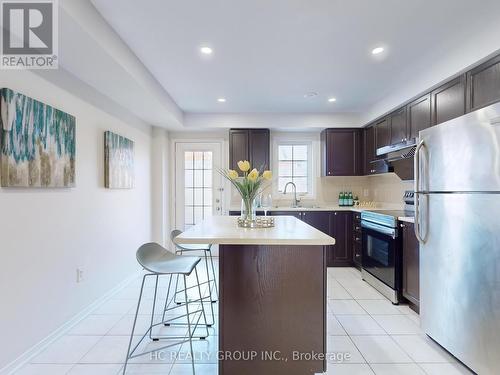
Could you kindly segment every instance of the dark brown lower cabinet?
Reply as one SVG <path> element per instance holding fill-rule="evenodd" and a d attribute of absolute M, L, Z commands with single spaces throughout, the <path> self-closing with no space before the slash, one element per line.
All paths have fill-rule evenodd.
<path fill-rule="evenodd" d="M 361 237 L 360 218 L 359 213 L 354 213 L 358 219 L 353 221 L 353 213 L 349 211 L 297 211 L 270 211 L 267 215 L 274 216 L 293 216 L 303 221 L 317 229 L 333 237 L 336 241 L 335 245 L 326 247 L 327 267 L 342 267 L 355 265 L 361 267 Z M 239 215 L 241 211 L 230 211 L 230 215 Z"/>
<path fill-rule="evenodd" d="M 419 244 L 414 232 L 414 224 L 405 222 L 399 224 L 401 225 L 403 236 L 403 285 L 402 294 L 410 303 L 410 307 L 417 312 L 419 311 Z"/>
<path fill-rule="evenodd" d="M 352 251 L 353 251 L 352 255 L 352 259 L 355 267 L 361 268 L 362 264 L 362 250 L 361 227 L 361 214 L 358 212 L 354 212 L 352 215 L 353 219 L 352 244 Z"/>
<path fill-rule="evenodd" d="M 342 266 L 352 266 L 352 228 L 353 224 L 352 217 L 352 212 L 346 211 L 336 211 L 331 213 L 330 228 L 330 236 L 336 239 L 336 244 L 330 247 L 327 257 L 327 264 L 329 267 Z"/>

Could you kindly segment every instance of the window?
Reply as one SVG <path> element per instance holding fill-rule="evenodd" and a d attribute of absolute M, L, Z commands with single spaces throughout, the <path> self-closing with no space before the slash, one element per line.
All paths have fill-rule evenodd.
<path fill-rule="evenodd" d="M 289 181 L 295 183 L 297 189 L 297 193 L 306 194 L 311 194 L 312 179 L 311 176 L 311 145 L 306 143 L 296 143 L 292 144 L 278 143 L 278 192 L 283 193 L 285 186 Z M 291 192 L 293 190 L 287 190 L 287 192 Z"/>
<path fill-rule="evenodd" d="M 213 171 L 212 164 L 212 151 L 184 151 L 185 168 L 184 173 L 185 178 L 184 209 L 184 224 L 186 229 L 196 224 L 208 216 L 212 216 L 212 175 Z"/>

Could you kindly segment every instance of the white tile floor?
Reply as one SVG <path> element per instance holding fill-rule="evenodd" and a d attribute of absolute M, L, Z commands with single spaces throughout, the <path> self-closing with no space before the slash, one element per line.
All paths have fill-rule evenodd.
<path fill-rule="evenodd" d="M 451 356 L 423 334 L 419 326 L 419 316 L 406 306 L 394 306 L 378 292 L 361 280 L 360 274 L 355 268 L 329 268 L 328 273 L 328 352 L 338 354 L 328 360 L 328 374 L 343 375 L 457 375 L 470 373 Z M 140 278 L 121 291 L 63 336 L 34 358 L 16 374 L 23 375 L 39 374 L 102 375 L 121 373 L 140 285 Z M 190 360 L 182 357 L 189 351 L 188 343 L 181 346 L 167 350 L 161 358 L 152 359 L 148 356 L 140 357 L 130 362 L 126 374 L 157 374 L 186 375 L 191 374 Z M 211 335 L 206 341 L 195 341 L 195 354 L 207 352 L 211 356 L 197 356 L 196 361 L 197 375 L 217 375 L 216 353 L 218 349 L 217 325 L 211 331 Z M 138 320 L 138 332 L 144 332 L 149 323 L 149 313 L 153 299 L 153 286 L 151 282 L 146 289 L 146 299 Z M 160 282 L 162 298 L 166 290 L 166 280 Z M 155 348 L 162 344 L 147 342 L 147 348 Z M 217 305 L 213 305 L 217 314 Z"/>

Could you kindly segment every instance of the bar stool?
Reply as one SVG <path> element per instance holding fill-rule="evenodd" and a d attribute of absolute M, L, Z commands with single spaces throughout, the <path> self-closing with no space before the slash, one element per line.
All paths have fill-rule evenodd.
<path fill-rule="evenodd" d="M 125 374 L 128 362 L 130 359 L 189 342 L 191 354 L 193 375 L 195 374 L 194 359 L 192 340 L 198 338 L 202 340 L 206 339 L 209 335 L 205 312 L 203 305 L 203 298 L 197 270 L 196 267 L 201 260 L 201 257 L 185 256 L 179 256 L 171 253 L 157 243 L 148 243 L 141 246 L 136 253 L 136 257 L 139 264 L 148 272 L 143 277 L 141 288 L 128 348 L 123 370 L 123 374 Z M 159 277 L 164 276 L 169 277 L 167 297 L 168 301 L 173 276 L 181 277 L 184 281 L 184 289 L 179 290 L 179 293 L 184 292 L 185 301 L 179 305 L 177 304 L 169 308 L 164 308 L 162 322 L 154 323 L 154 319 Z M 138 315 L 143 295 L 145 281 L 149 277 L 155 278 L 155 286 L 153 304 L 152 308 L 150 326 L 131 351 L 131 348 Z M 187 323 L 174 323 L 177 325 L 186 325 L 188 329 L 185 336 L 165 335 L 153 335 L 152 332 L 154 327 L 162 325 L 167 326 L 173 325 L 172 321 L 186 317 Z M 148 335 L 150 339 L 154 341 L 165 340 L 181 340 L 174 343 L 150 350 L 135 354 L 135 352 L 139 346 Z M 186 278 L 192 274 L 193 270 L 196 277 L 196 285 L 199 298 L 194 300 L 189 300 L 187 297 L 188 288 Z M 181 308 L 185 305 L 185 314 L 176 316 L 168 320 L 165 320 L 165 310 L 169 311 Z M 205 326 L 206 334 L 201 336 L 194 336 L 199 325 Z M 200 303 L 201 308 L 191 310 L 190 307 L 196 302 Z M 191 316 L 199 314 L 196 322 L 191 322 Z M 204 322 L 199 323 L 202 317 Z"/>
<path fill-rule="evenodd" d="M 207 281 L 202 282 L 201 285 L 206 284 L 208 285 L 209 298 L 211 303 L 217 302 L 219 294 L 218 292 L 215 269 L 211 250 L 212 244 L 175 244 L 174 239 L 183 232 L 179 230 L 172 230 L 170 237 L 176 248 L 176 254 L 183 255 L 184 252 L 203 252 L 205 264 L 205 269 L 207 277 Z M 179 278 L 177 276 L 174 301 L 178 304 L 177 295 L 182 292 L 178 290 L 178 286 Z M 213 306 L 211 306 L 212 323 L 208 325 L 210 326 L 215 323 L 215 319 Z M 209 260 L 210 263 L 211 273 L 209 269 Z M 215 296 L 212 294 L 214 290 Z M 205 296 L 204 300 L 208 298 Z"/>

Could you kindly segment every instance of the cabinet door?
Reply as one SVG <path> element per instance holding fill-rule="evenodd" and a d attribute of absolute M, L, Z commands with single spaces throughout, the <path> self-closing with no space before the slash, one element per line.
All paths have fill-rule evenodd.
<path fill-rule="evenodd" d="M 400 223 L 400 225 L 403 229 L 403 296 L 409 300 L 418 310 L 419 302 L 419 244 L 414 233 L 413 223 Z"/>
<path fill-rule="evenodd" d="M 330 219 L 331 213 L 323 211 L 306 211 L 302 213 L 301 219 L 306 222 L 306 223 L 328 235 L 330 235 Z"/>
<path fill-rule="evenodd" d="M 229 168 L 239 171 L 237 166 L 237 162 L 241 160 L 249 160 L 249 130 L 243 129 L 230 129 L 229 134 Z"/>
<path fill-rule="evenodd" d="M 406 124 L 407 120 L 406 115 L 406 106 L 395 111 L 389 115 L 390 127 L 391 140 L 390 144 L 395 144 L 406 141 L 407 137 L 407 129 Z"/>
<path fill-rule="evenodd" d="M 430 94 L 427 94 L 407 105 L 407 127 L 408 139 L 417 138 L 419 131 L 423 130 L 431 126 L 431 98 Z"/>
<path fill-rule="evenodd" d="M 500 55 L 490 60 L 473 69 L 467 73 L 468 97 L 468 107 L 471 112 L 480 108 L 494 103 L 500 101 Z"/>
<path fill-rule="evenodd" d="M 361 220 L 360 213 L 355 212 L 352 214 L 353 220 L 353 226 L 352 231 L 353 235 L 352 239 L 353 243 L 352 242 L 353 248 L 353 262 L 356 267 L 361 268 L 362 262 L 362 243 L 361 234 L 362 236 L 361 229 Z"/>
<path fill-rule="evenodd" d="M 260 168 L 266 169 L 270 169 L 270 133 L 269 129 L 251 129 L 249 136 L 249 160 L 253 168 L 261 169 Z"/>
<path fill-rule="evenodd" d="M 331 247 L 328 258 L 328 266 L 352 266 L 352 213 L 347 211 L 337 211 L 332 214 L 330 225 L 330 235 L 335 238 L 336 244 Z"/>
<path fill-rule="evenodd" d="M 364 129 L 364 174 L 367 175 L 373 173 L 373 166 L 371 162 L 376 159 L 375 150 L 375 129 L 374 125 Z"/>
<path fill-rule="evenodd" d="M 376 148 L 376 149 L 390 145 L 391 138 L 390 131 L 389 118 L 387 117 L 383 119 L 378 121 L 375 126 L 375 134 L 376 142 L 375 140 Z"/>
<path fill-rule="evenodd" d="M 466 114 L 466 109 L 465 84 L 466 80 L 465 75 L 461 75 L 438 88 L 431 93 L 431 105 L 432 125 L 436 125 Z"/>
<path fill-rule="evenodd" d="M 321 133 L 322 161 L 322 176 L 353 176 L 361 174 L 361 131 L 358 129 L 327 129 Z"/>

